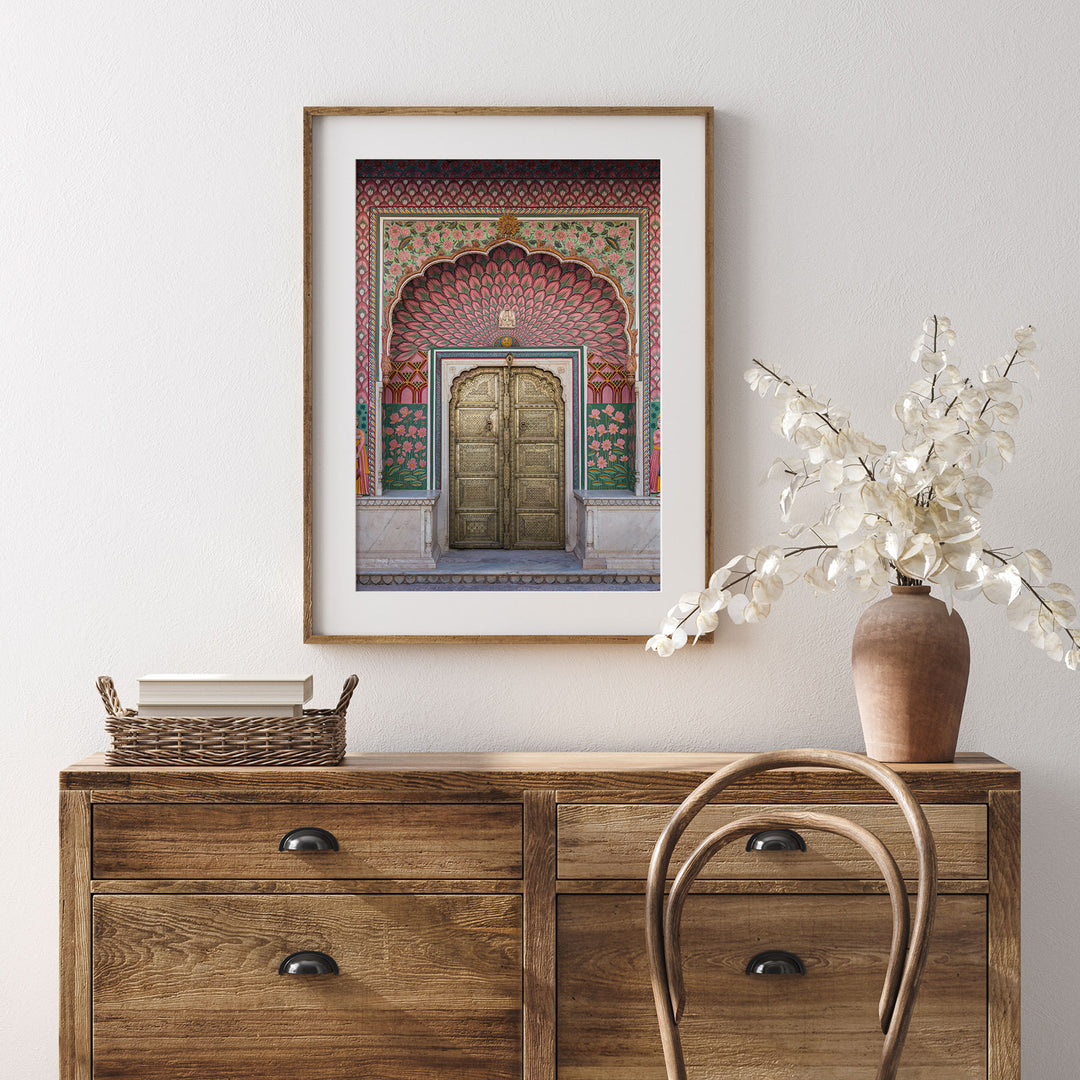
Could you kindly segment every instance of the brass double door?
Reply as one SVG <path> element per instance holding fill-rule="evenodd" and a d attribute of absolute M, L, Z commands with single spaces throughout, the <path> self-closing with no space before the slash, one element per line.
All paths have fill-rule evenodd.
<path fill-rule="evenodd" d="M 482 367 L 460 375 L 453 383 L 449 411 L 450 547 L 462 549 L 563 549 L 565 545 L 565 412 L 561 383 L 555 375 L 538 367 Z"/>

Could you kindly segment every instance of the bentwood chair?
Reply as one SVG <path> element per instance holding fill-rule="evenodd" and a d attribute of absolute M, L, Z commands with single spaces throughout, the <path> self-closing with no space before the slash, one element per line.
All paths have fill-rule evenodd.
<path fill-rule="evenodd" d="M 720 770 L 694 790 L 677 810 L 654 847 L 647 884 L 646 934 L 651 978 L 668 1080 L 687 1080 L 679 1027 L 686 1001 L 680 941 L 681 917 L 690 887 L 711 859 L 724 847 L 737 839 L 767 831 L 800 829 L 833 833 L 855 841 L 873 858 L 886 880 L 891 900 L 893 926 L 890 954 L 878 1011 L 884 1042 L 876 1080 L 894 1080 L 925 967 L 936 904 L 937 874 L 935 843 L 922 809 L 902 779 L 889 767 L 861 755 L 821 749 L 802 749 L 750 755 Z M 777 810 L 749 815 L 728 823 L 705 838 L 682 864 L 665 899 L 665 886 L 674 850 L 689 825 L 717 794 L 736 781 L 758 772 L 818 765 L 860 773 L 882 786 L 902 809 L 913 837 L 918 857 L 919 877 L 913 929 L 905 886 L 894 857 L 874 833 L 846 818 L 820 813 Z M 763 973 L 784 968 L 770 969 L 766 960 Z"/>

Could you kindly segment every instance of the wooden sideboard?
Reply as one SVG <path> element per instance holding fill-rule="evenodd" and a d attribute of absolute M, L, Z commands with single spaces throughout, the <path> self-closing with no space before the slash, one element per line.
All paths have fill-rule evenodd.
<path fill-rule="evenodd" d="M 736 755 L 662 754 L 377 754 L 349 756 L 340 768 L 109 768 L 98 755 L 61 772 L 61 1080 L 500 1080 L 664 1080 L 644 944 L 644 885 L 651 848 L 674 808 L 697 784 Z M 682 1029 L 691 1075 L 739 1080 L 851 1080 L 872 1076 L 881 1047 L 875 1011 L 888 953 L 891 917 L 885 888 L 861 848 L 836 836 L 809 834 L 807 852 L 728 852 L 714 862 L 687 904 L 683 934 L 688 1003 Z M 927 812 L 938 846 L 940 889 L 934 939 L 900 1074 L 919 1080 L 1019 1080 L 1019 772 L 982 754 L 965 754 L 953 764 L 898 767 Z M 828 807 L 871 827 L 892 847 L 905 876 L 914 873 L 914 851 L 899 811 L 869 779 L 803 767 L 736 783 L 701 817 L 684 843 L 753 806 Z M 747 976 L 749 957 L 777 947 L 804 960 L 804 976 Z M 278 975 L 285 958 L 303 950 L 332 956 L 339 975 Z M 293 829 L 326 830 L 338 850 L 281 852 L 278 843 Z"/>

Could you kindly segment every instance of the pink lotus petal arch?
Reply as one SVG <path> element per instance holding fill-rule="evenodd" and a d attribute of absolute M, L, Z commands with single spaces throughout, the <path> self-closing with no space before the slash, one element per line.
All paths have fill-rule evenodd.
<path fill-rule="evenodd" d="M 625 370 L 633 353 L 631 306 L 612 281 L 583 262 L 564 259 L 545 251 L 531 251 L 516 243 L 504 241 L 485 251 L 469 251 L 449 260 L 435 261 L 403 284 L 390 310 L 385 355 L 388 359 L 387 382 L 392 386 L 401 366 L 431 347 L 492 348 L 505 336 L 513 337 L 521 349 L 585 346 L 609 367 L 613 364 Z M 514 312 L 514 328 L 499 328 L 500 311 Z"/>

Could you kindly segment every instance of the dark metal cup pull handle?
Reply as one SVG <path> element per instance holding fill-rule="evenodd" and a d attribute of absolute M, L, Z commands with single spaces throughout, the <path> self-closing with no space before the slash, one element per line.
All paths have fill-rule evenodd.
<path fill-rule="evenodd" d="M 308 852 L 333 851 L 339 850 L 339 845 L 335 836 L 326 830 L 313 827 L 295 828 L 281 838 L 278 851 Z"/>
<path fill-rule="evenodd" d="M 749 837 L 746 846 L 746 851 L 807 851 L 806 842 L 800 834 L 790 829 L 777 829 L 757 832 Z"/>
<path fill-rule="evenodd" d="M 805 975 L 805 966 L 799 958 L 791 953 L 779 950 L 769 950 L 756 955 L 747 963 L 746 974 L 751 975 Z"/>
<path fill-rule="evenodd" d="M 339 975 L 339 967 L 335 960 L 330 956 L 324 953 L 315 951 L 301 951 L 289 955 L 281 963 L 278 970 L 278 975 Z"/>

